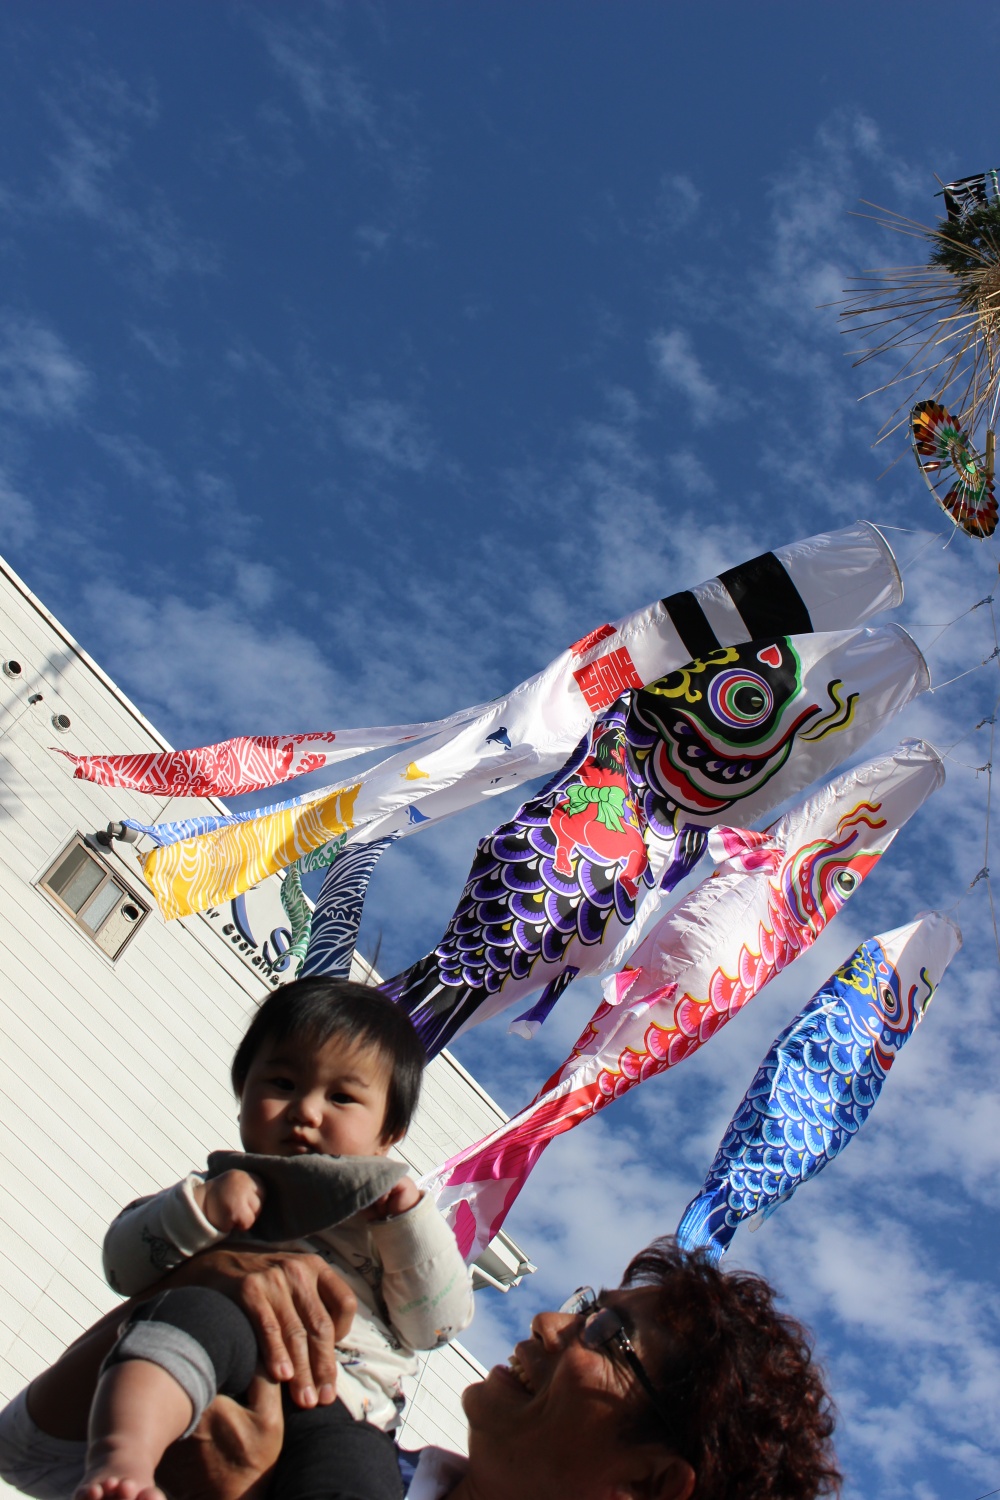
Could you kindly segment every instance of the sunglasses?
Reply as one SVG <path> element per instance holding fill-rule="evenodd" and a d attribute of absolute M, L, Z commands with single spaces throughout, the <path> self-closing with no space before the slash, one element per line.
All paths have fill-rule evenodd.
<path fill-rule="evenodd" d="M 596 1352 L 617 1354 L 627 1363 L 659 1417 L 670 1430 L 674 1427 L 676 1414 L 669 1412 L 628 1337 L 620 1314 L 612 1306 L 601 1306 L 592 1287 L 581 1287 L 558 1309 L 562 1313 L 579 1316 L 585 1320 L 579 1332 L 579 1340 L 585 1348 Z"/>

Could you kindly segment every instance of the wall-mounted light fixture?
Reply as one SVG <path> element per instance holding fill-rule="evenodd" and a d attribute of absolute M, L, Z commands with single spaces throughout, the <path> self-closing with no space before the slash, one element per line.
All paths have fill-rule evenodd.
<path fill-rule="evenodd" d="M 97 842 L 104 847 L 110 847 L 113 841 L 118 841 L 128 843 L 137 843 L 139 836 L 139 831 L 120 822 L 109 822 L 106 829 L 97 831 L 94 836 Z"/>

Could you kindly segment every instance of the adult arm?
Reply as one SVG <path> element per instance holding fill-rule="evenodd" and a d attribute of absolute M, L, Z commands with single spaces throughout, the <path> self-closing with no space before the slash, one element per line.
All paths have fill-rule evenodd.
<path fill-rule="evenodd" d="M 337 1366 L 335 1345 L 346 1337 L 357 1308 L 356 1296 L 341 1276 L 319 1256 L 285 1251 L 261 1252 L 219 1247 L 182 1264 L 164 1281 L 163 1286 L 200 1285 L 213 1288 L 234 1299 L 246 1314 L 255 1329 L 262 1362 L 271 1380 L 287 1381 L 294 1402 L 306 1407 L 334 1401 Z"/>
<path fill-rule="evenodd" d="M 207 1285 L 236 1300 L 250 1319 L 257 1334 L 262 1361 L 272 1380 L 287 1380 L 294 1400 L 303 1407 L 335 1400 L 336 1372 L 335 1344 L 345 1337 L 355 1314 L 356 1298 L 348 1285 L 318 1256 L 287 1252 L 259 1253 L 217 1249 L 192 1258 L 158 1284 L 157 1290 L 180 1285 Z M 55 1437 L 79 1440 L 86 1435 L 88 1412 L 101 1363 L 117 1339 L 119 1329 L 135 1304 L 134 1300 L 113 1309 L 76 1340 L 54 1364 L 30 1385 L 28 1409 L 42 1430 Z"/>

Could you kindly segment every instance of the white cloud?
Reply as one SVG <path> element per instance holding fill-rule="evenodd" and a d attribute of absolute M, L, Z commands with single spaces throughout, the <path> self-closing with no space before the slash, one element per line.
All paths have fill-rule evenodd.
<path fill-rule="evenodd" d="M 650 357 L 657 373 L 668 386 L 679 391 L 687 398 L 695 425 L 706 425 L 718 417 L 722 410 L 723 400 L 719 387 L 707 374 L 695 351 L 689 334 L 681 329 L 658 331 L 649 340 Z"/>
<path fill-rule="evenodd" d="M 360 248 L 365 252 L 377 254 L 384 252 L 390 243 L 392 237 L 390 231 L 376 225 L 366 224 L 358 227 L 355 231 L 355 238 Z"/>
<path fill-rule="evenodd" d="M 177 477 L 170 472 L 162 455 L 134 434 L 95 434 L 97 443 L 119 466 L 132 483 L 134 500 L 142 504 L 154 500 L 162 505 L 168 505 L 178 514 L 183 488 Z"/>
<path fill-rule="evenodd" d="M 241 507 L 235 483 L 226 475 L 201 470 L 194 475 L 194 493 L 195 511 L 209 535 L 216 543 L 224 535 L 227 547 L 236 548 L 247 545 L 258 529 L 259 519 Z"/>
<path fill-rule="evenodd" d="M 52 329 L 27 316 L 8 311 L 0 315 L 0 409 L 14 415 L 45 423 L 68 420 L 75 417 L 92 384 L 91 374 Z"/>
<path fill-rule="evenodd" d="M 687 493 L 694 496 L 702 496 L 714 493 L 716 489 L 716 484 L 700 457 L 689 449 L 684 449 L 668 458 L 668 466 L 671 473 L 678 481 Z"/>
<path fill-rule="evenodd" d="M 133 325 L 130 331 L 135 342 L 145 349 L 156 362 L 167 369 L 177 368 L 182 362 L 181 348 L 176 334 L 169 330 L 154 330 Z"/>
<path fill-rule="evenodd" d="M 204 727 L 228 723 L 232 732 L 278 732 L 292 727 L 311 728 L 342 722 L 346 690 L 317 645 L 293 625 L 271 617 L 258 625 L 243 605 L 221 597 L 195 604 L 170 593 L 151 598 L 108 583 L 86 587 L 83 592 L 100 659 L 173 735 L 187 735 L 186 743 L 198 743 Z M 244 590 L 256 590 L 255 605 L 274 594 L 266 570 L 245 565 L 237 583 Z"/>
<path fill-rule="evenodd" d="M 801 1313 L 815 1320 L 828 1339 L 836 1328 L 840 1351 L 831 1370 L 849 1441 L 846 1455 L 856 1481 L 876 1470 L 889 1485 L 882 1493 L 908 1493 L 905 1474 L 925 1471 L 936 1460 L 948 1456 L 963 1473 L 987 1481 L 1000 1458 L 992 1415 L 1000 1372 L 998 1298 L 988 1281 L 958 1274 L 920 1229 L 876 1210 L 865 1218 L 840 1185 L 826 1194 L 815 1194 L 808 1210 L 788 1219 L 782 1239 L 761 1247 L 762 1269 L 793 1288 Z"/>
<path fill-rule="evenodd" d="M 422 243 L 414 231 L 415 216 L 428 175 L 427 153 L 420 139 L 419 119 L 413 97 L 378 91 L 343 44 L 339 17 L 332 8 L 322 17 L 309 21 L 269 15 L 257 24 L 273 66 L 292 89 L 306 113 L 313 129 L 321 134 L 337 130 L 347 136 L 364 167 L 380 175 L 389 189 L 374 218 L 369 213 L 355 231 L 355 239 L 362 258 L 382 253 L 399 237 L 412 244 Z"/>
<path fill-rule="evenodd" d="M 293 86 L 303 106 L 316 124 L 330 118 L 351 134 L 357 141 L 380 148 L 385 144 L 378 108 L 371 87 L 358 68 L 345 54 L 333 29 L 319 26 L 298 26 L 285 20 L 277 23 L 271 18 L 261 27 L 267 48 L 275 67 Z"/>
<path fill-rule="evenodd" d="M 15 487 L 0 470 L 0 533 L 4 547 L 22 547 L 35 538 L 38 529 L 36 511 L 33 503 Z"/>
<path fill-rule="evenodd" d="M 280 578 L 277 570 L 266 564 L 244 560 L 237 560 L 234 565 L 234 579 L 236 596 L 248 607 L 256 610 L 271 605 L 279 594 Z"/>
<path fill-rule="evenodd" d="M 644 236 L 651 241 L 663 240 L 689 225 L 698 215 L 702 200 L 702 194 L 689 177 L 682 173 L 668 173 L 660 177 L 652 209 L 643 227 Z"/>
<path fill-rule="evenodd" d="M 150 131 L 159 123 L 159 111 L 153 98 L 138 95 L 113 75 L 93 72 L 79 88 L 46 97 L 49 115 L 57 134 L 57 142 L 48 152 L 49 173 L 33 196 L 24 199 L 20 207 L 29 214 L 76 215 L 90 222 L 130 257 L 130 268 L 141 280 L 151 277 L 158 282 L 183 271 L 205 276 L 220 269 L 217 247 L 187 231 L 163 194 L 131 171 L 129 161 L 134 125 Z"/>
<path fill-rule="evenodd" d="M 427 468 L 433 456 L 433 445 L 426 431 L 408 408 L 401 403 L 377 397 L 352 400 L 339 418 L 339 427 L 343 440 L 349 446 L 379 459 L 390 467 L 419 473 Z"/>

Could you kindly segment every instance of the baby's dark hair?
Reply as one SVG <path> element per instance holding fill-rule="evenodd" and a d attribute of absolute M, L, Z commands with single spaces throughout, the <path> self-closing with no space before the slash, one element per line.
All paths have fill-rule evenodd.
<path fill-rule="evenodd" d="M 258 1009 L 236 1051 L 231 1068 L 232 1085 L 238 1098 L 242 1096 L 252 1062 L 265 1042 L 290 1042 L 299 1047 L 319 1048 L 334 1038 L 378 1052 L 390 1069 L 382 1140 L 391 1142 L 405 1133 L 418 1103 L 423 1072 L 428 1058 L 408 1016 L 376 988 L 349 981 L 317 976 L 289 982 L 270 993 Z"/>

